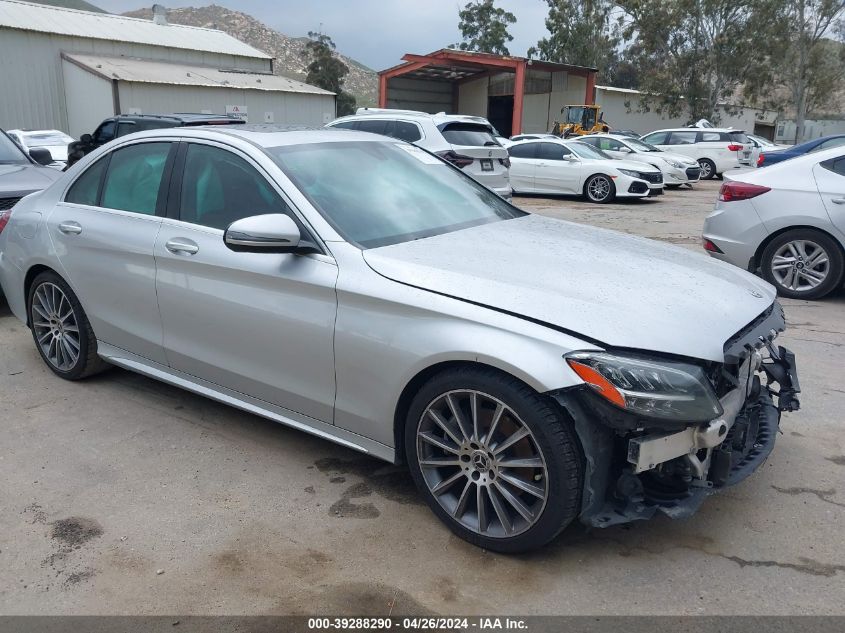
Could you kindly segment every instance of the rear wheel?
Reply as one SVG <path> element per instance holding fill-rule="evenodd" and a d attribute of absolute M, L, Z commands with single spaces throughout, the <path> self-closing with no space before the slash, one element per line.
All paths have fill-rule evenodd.
<path fill-rule="evenodd" d="M 542 546 L 551 540 L 578 515 L 583 469 L 578 441 L 570 425 L 547 400 L 516 379 L 491 369 L 457 368 L 438 375 L 423 386 L 410 407 L 405 428 L 405 446 L 411 472 L 417 486 L 434 512 L 458 536 L 480 547 L 501 552 L 519 552 Z"/>
<path fill-rule="evenodd" d="M 601 203 L 611 202 L 615 197 L 616 193 L 614 184 L 610 177 L 603 174 L 597 174 L 590 177 L 584 185 L 584 194 L 590 202 Z"/>
<path fill-rule="evenodd" d="M 86 315 L 76 296 L 64 280 L 53 272 L 45 272 L 38 275 L 33 282 L 28 295 L 28 310 L 33 338 L 40 355 L 51 370 L 62 378 L 74 380 L 86 377 L 103 370 L 109 366 L 97 354 L 97 343 Z"/>
<path fill-rule="evenodd" d="M 707 180 L 712 179 L 716 176 L 716 167 L 714 163 L 709 159 L 704 158 L 697 160 L 701 170 L 700 178 L 703 180 Z"/>
<path fill-rule="evenodd" d="M 791 298 L 806 299 L 817 299 L 826 295 L 839 286 L 843 275 L 843 250 L 833 239 L 820 232 L 810 229 L 794 229 L 779 235 L 766 246 L 761 257 L 761 268 L 764 278 L 776 287 L 780 295 Z"/>

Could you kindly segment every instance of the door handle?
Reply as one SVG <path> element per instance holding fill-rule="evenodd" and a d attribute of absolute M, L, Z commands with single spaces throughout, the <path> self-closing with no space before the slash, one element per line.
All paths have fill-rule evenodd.
<path fill-rule="evenodd" d="M 165 246 L 167 250 L 173 253 L 184 253 L 189 255 L 193 255 L 199 251 L 199 246 L 189 240 L 181 238 L 175 238 L 166 242 Z"/>
<path fill-rule="evenodd" d="M 845 197 L 840 197 L 838 198 L 833 198 L 832 201 L 833 203 L 838 204 L 845 204 Z"/>
<path fill-rule="evenodd" d="M 67 221 L 59 224 L 58 228 L 62 233 L 67 234 L 79 234 L 82 232 L 82 228 L 80 224 L 74 221 Z"/>

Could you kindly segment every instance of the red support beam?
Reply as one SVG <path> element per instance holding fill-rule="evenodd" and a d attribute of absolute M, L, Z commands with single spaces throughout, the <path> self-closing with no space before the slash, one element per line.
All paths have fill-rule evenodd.
<path fill-rule="evenodd" d="M 520 134 L 522 130 L 523 106 L 525 90 L 526 62 L 522 61 L 517 64 L 515 69 L 514 88 L 514 100 L 512 120 L 512 126 L 511 135 Z"/>
<path fill-rule="evenodd" d="M 387 108 L 387 88 L 388 76 L 381 74 L 379 77 L 379 83 L 378 106 L 380 108 Z"/>
<path fill-rule="evenodd" d="M 595 72 L 591 72 L 587 74 L 586 78 L 585 101 L 584 100 L 585 105 L 594 104 L 595 98 L 595 94 L 596 76 Z"/>

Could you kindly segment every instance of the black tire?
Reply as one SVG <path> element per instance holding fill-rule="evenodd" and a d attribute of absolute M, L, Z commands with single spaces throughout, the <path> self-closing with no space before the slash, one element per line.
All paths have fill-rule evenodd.
<path fill-rule="evenodd" d="M 587 200 L 594 203 L 603 204 L 612 202 L 616 196 L 616 190 L 614 182 L 610 177 L 603 174 L 595 174 L 587 179 L 584 185 L 583 193 Z M 607 186 L 607 194 L 603 197 L 593 194 L 591 191 L 594 185 L 602 181 Z"/>
<path fill-rule="evenodd" d="M 97 342 L 89 321 L 78 299 L 69 286 L 60 276 L 51 271 L 45 271 L 37 276 L 31 285 L 27 299 L 27 307 L 31 331 L 36 348 L 47 366 L 57 375 L 68 380 L 78 380 L 100 372 L 111 366 L 97 355 Z M 74 363 L 66 367 L 58 367 L 54 361 L 50 359 L 39 341 L 38 328 L 36 324 L 42 319 L 34 306 L 39 288 L 49 289 L 52 285 L 59 288 L 70 305 L 78 336 L 79 352 Z"/>
<path fill-rule="evenodd" d="M 715 164 L 710 159 L 702 158 L 697 161 L 701 169 L 700 180 L 709 180 L 715 178 L 717 174 Z"/>
<path fill-rule="evenodd" d="M 485 549 L 506 553 L 524 552 L 547 544 L 579 515 L 584 470 L 582 450 L 573 427 L 552 402 L 513 377 L 490 368 L 459 367 L 444 371 L 431 379 L 421 388 L 412 401 L 406 420 L 404 438 L 406 455 L 413 479 L 432 511 L 460 538 Z M 530 444 L 542 458 L 546 471 L 527 471 L 531 482 L 539 482 L 545 487 L 546 497 L 542 507 L 519 534 L 490 536 L 480 533 L 487 530 L 470 529 L 450 513 L 433 494 L 424 476 L 420 462 L 418 430 L 429 417 L 425 411 L 448 392 L 468 390 L 479 392 L 479 398 L 489 396 L 506 405 L 517 417 L 519 422 L 530 431 Z M 453 497 L 457 497 L 457 488 L 465 486 L 478 494 L 479 484 L 473 487 L 469 481 L 470 472 L 453 487 Z M 487 507 L 495 509 L 489 488 L 485 488 Z M 508 435 L 504 434 L 502 440 L 496 440 L 490 446 L 504 445 Z M 470 505 L 477 507 L 478 496 L 470 495 Z M 497 520 L 489 509 L 491 524 Z M 452 466 L 461 475 L 461 466 Z M 494 487 L 491 476 L 489 486 Z M 512 511 L 516 506 L 506 506 Z"/>
<path fill-rule="evenodd" d="M 843 248 L 836 241 L 820 231 L 809 229 L 793 229 L 778 235 L 764 249 L 760 258 L 760 265 L 762 276 L 776 287 L 779 295 L 790 298 L 812 300 L 821 298 L 841 286 L 843 275 Z M 784 283 L 788 278 L 785 273 L 780 278 L 773 269 L 774 258 L 786 245 L 796 242 L 805 242 L 804 252 L 808 255 L 807 261 L 813 257 L 816 247 L 822 249 L 829 262 L 814 270 L 815 273 L 824 272 L 824 280 L 815 287 L 802 289 L 799 281 L 798 288 L 787 287 Z M 799 257 L 794 265 L 793 276 L 799 270 L 804 268 L 804 257 Z"/>

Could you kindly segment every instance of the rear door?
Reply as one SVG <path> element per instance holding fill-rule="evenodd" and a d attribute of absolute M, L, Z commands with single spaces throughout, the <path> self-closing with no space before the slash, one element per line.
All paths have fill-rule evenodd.
<path fill-rule="evenodd" d="M 813 174 L 826 209 L 834 226 L 840 231 L 840 238 L 845 238 L 845 153 L 842 155 L 822 162 L 814 166 Z"/>
<path fill-rule="evenodd" d="M 539 142 L 535 174 L 535 190 L 539 192 L 560 193 L 581 193 L 581 160 L 566 160 L 574 157 L 570 149 L 558 143 L 552 142 Z"/>
<path fill-rule="evenodd" d="M 452 122 L 438 126 L 441 132 L 455 154 L 472 159 L 471 163 L 467 164 L 461 168 L 479 182 L 492 189 L 499 190 L 507 188 L 509 183 L 509 177 L 508 168 L 505 160 L 508 156 L 508 151 L 497 142 L 490 128 L 480 123 L 462 122 Z"/>
<path fill-rule="evenodd" d="M 514 191 L 529 193 L 535 191 L 535 176 L 537 164 L 537 155 L 540 143 L 532 142 L 530 143 L 521 143 L 512 145 L 507 148 L 510 158 L 510 184 Z"/>
<path fill-rule="evenodd" d="M 124 145 L 105 155 L 86 168 L 70 186 L 64 198 L 48 217 L 47 226 L 68 282 L 76 293 L 91 323 L 98 340 L 159 363 L 166 364 L 162 343 L 162 327 L 156 298 L 154 248 L 165 208 L 167 184 L 175 155 L 175 141 L 157 139 Z"/>
<path fill-rule="evenodd" d="M 223 243 L 223 231 L 231 222 L 249 216 L 280 213 L 290 215 L 307 236 L 308 232 L 268 174 L 245 153 L 222 143 L 192 141 L 183 145 L 174 172 L 167 213 L 155 246 L 157 268 L 156 285 L 164 332 L 164 347 L 172 369 L 327 423 L 332 423 L 335 390 L 334 373 L 333 331 L 337 305 L 335 290 L 337 266 L 329 256 L 234 252 Z"/>

